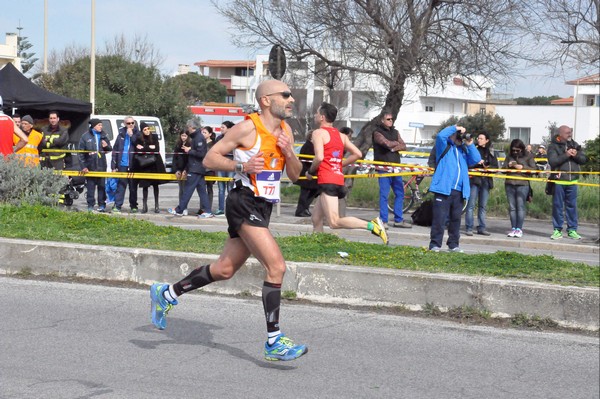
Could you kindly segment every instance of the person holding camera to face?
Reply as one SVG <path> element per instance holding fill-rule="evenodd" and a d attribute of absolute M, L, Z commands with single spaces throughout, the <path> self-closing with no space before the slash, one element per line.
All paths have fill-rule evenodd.
<path fill-rule="evenodd" d="M 433 206 L 433 217 L 430 236 L 429 250 L 439 253 L 441 249 L 446 221 L 448 218 L 448 239 L 446 243 L 450 252 L 463 252 L 459 246 L 461 218 L 463 201 L 470 197 L 470 185 L 468 173 L 468 167 L 477 164 L 482 160 L 479 152 L 473 143 L 473 139 L 464 127 L 455 125 L 447 127 L 438 133 L 436 139 L 436 167 L 429 190 L 435 194 Z"/>
<path fill-rule="evenodd" d="M 506 236 L 520 239 L 523 235 L 522 229 L 526 212 L 526 204 L 530 189 L 530 184 L 528 180 L 514 179 L 507 178 L 505 181 L 505 187 L 507 199 L 509 207 L 509 215 L 512 228 Z M 533 154 L 527 151 L 525 145 L 521 139 L 515 139 L 511 142 L 509 152 L 506 157 L 502 169 L 514 169 L 515 171 L 528 170 L 537 170 Z M 512 173 L 513 176 L 524 177 L 520 174 Z"/>
<path fill-rule="evenodd" d="M 488 236 L 492 235 L 486 229 L 486 218 L 487 204 L 489 197 L 489 193 L 493 186 L 493 178 L 481 176 L 470 176 L 470 195 L 465 215 L 466 235 L 473 236 L 474 220 L 474 211 L 476 202 L 478 210 L 477 214 L 479 224 L 477 228 L 477 234 Z M 481 157 L 481 161 L 477 164 L 469 167 L 475 169 L 498 168 L 498 161 L 491 147 L 490 135 L 486 132 L 481 132 L 476 135 L 477 147 Z"/>
<path fill-rule="evenodd" d="M 562 231 L 564 220 L 564 216 L 566 213 L 567 229 L 567 234 L 569 238 L 577 240 L 582 238 L 577 232 L 578 225 L 577 202 L 578 183 L 579 174 L 574 172 L 580 172 L 580 166 L 587 161 L 587 157 L 583 152 L 580 145 L 572 139 L 573 135 L 573 129 L 564 125 L 559 127 L 558 134 L 553 138 L 551 143 L 548 147 L 548 161 L 552 171 L 559 171 L 559 173 L 550 175 L 550 179 L 556 181 L 552 193 L 552 220 L 554 229 L 551 239 L 558 239 L 562 238 Z"/>

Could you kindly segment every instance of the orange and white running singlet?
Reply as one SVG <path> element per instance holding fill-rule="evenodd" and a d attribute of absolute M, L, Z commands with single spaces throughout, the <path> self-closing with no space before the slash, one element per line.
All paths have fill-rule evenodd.
<path fill-rule="evenodd" d="M 268 201 L 275 203 L 280 202 L 280 181 L 285 164 L 285 158 L 281 150 L 277 145 L 277 138 L 269 131 L 264 126 L 257 112 L 247 116 L 254 124 L 256 131 L 256 138 L 253 146 L 246 148 L 239 147 L 235 149 L 233 153 L 235 161 L 242 162 L 246 162 L 253 156 L 262 150 L 265 163 L 263 172 L 256 174 L 236 173 L 234 180 L 241 180 L 243 186 L 250 188 L 254 192 L 255 196 L 263 198 Z M 281 128 L 285 134 L 292 134 L 285 129 L 285 122 L 281 121 Z"/>

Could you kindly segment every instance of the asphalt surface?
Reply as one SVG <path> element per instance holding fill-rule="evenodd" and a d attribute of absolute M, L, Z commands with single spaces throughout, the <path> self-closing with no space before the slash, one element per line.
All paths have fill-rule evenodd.
<path fill-rule="evenodd" d="M 599 248 L 598 241 L 600 234 L 598 225 L 581 223 L 578 230 L 584 239 L 576 240 L 565 238 L 556 241 L 549 238 L 553 230 L 551 221 L 526 218 L 524 226 L 524 236 L 520 239 L 507 237 L 506 233 L 510 228 L 509 220 L 500 218 L 487 218 L 487 229 L 493 234 L 489 236 L 475 235 L 471 237 L 461 234 L 460 247 L 467 253 L 493 253 L 497 251 L 509 251 L 532 255 L 550 255 L 558 259 L 581 262 L 595 266 L 600 266 Z M 199 221 L 196 213 L 199 207 L 199 200 L 196 193 L 189 204 L 190 216 L 174 217 L 165 212 L 167 208 L 175 208 L 178 202 L 178 189 L 176 183 L 168 183 L 160 186 L 160 214 L 153 213 L 153 197 L 150 189 L 150 214 L 129 214 L 127 196 L 121 217 L 132 217 L 149 220 L 159 225 L 169 225 L 189 229 L 198 229 L 209 232 L 226 231 L 227 223 L 224 216 Z M 285 236 L 311 233 L 312 229 L 310 218 L 294 216 L 296 204 L 281 204 L 274 209 L 271 221 L 272 234 Z M 428 247 L 430 228 L 414 225 L 412 229 L 389 228 L 390 245 L 405 245 L 423 247 Z M 325 231 L 353 241 L 380 243 L 380 239 L 365 231 L 357 230 L 332 230 L 326 227 Z M 377 209 L 349 208 L 346 214 L 369 220 L 379 215 Z M 86 210 L 85 193 L 75 202 L 73 209 Z M 215 184 L 214 202 L 213 211 L 217 205 L 217 188 Z M 410 214 L 405 214 L 405 219 L 410 221 Z M 141 189 L 138 194 L 141 208 Z M 462 232 L 464 234 L 464 218 Z M 446 233 L 444 240 L 448 239 Z"/>
<path fill-rule="evenodd" d="M 569 334 L 508 330 L 362 311 L 294 304 L 284 301 L 281 314 L 283 332 L 310 348 L 306 355 L 292 362 L 266 362 L 261 355 L 266 333 L 261 300 L 189 294 L 169 314 L 167 330 L 160 331 L 153 328 L 149 319 L 149 298 L 147 290 L 0 278 L 0 299 L 5 309 L 0 329 L 0 398 L 138 398 L 161 397 L 201 398 L 263 398 L 272 396 L 286 398 L 540 398 L 599 398 L 599 338 Z"/>

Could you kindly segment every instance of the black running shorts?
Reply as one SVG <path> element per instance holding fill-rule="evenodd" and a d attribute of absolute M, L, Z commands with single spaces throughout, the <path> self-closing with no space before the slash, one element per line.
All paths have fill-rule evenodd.
<path fill-rule="evenodd" d="M 227 196 L 225 213 L 228 223 L 228 232 L 231 238 L 235 238 L 239 237 L 238 231 L 244 222 L 252 226 L 268 228 L 272 211 L 273 203 L 267 201 L 261 198 L 255 196 L 252 190 L 246 187 L 236 187 L 230 191 Z"/>
<path fill-rule="evenodd" d="M 345 186 L 344 185 L 328 184 L 320 184 L 319 187 L 319 194 L 324 194 L 341 199 L 345 198 L 347 194 L 347 190 Z"/>

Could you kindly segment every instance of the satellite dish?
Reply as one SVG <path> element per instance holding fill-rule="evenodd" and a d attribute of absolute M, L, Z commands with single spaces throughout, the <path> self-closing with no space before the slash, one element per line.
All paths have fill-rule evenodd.
<path fill-rule="evenodd" d="M 286 70 L 286 61 L 285 54 L 283 48 L 279 45 L 274 45 L 270 51 L 269 55 L 269 59 L 268 68 L 270 73 L 273 78 L 278 80 L 282 78 Z"/>

